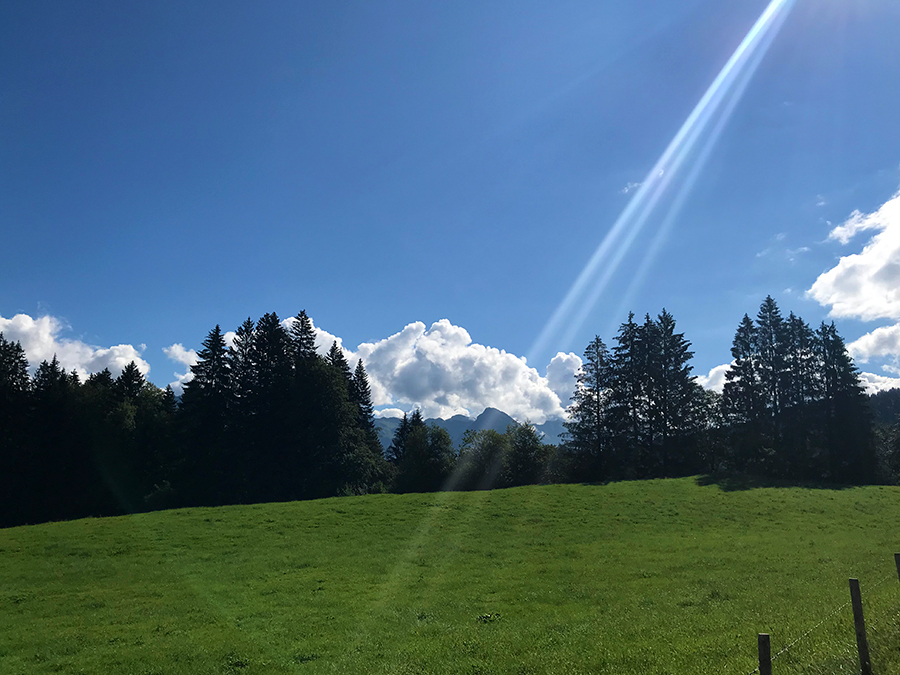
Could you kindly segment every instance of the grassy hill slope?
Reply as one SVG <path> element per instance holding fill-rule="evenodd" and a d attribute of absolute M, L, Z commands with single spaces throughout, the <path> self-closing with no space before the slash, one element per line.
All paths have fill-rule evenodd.
<path fill-rule="evenodd" d="M 847 577 L 859 576 L 870 622 L 876 673 L 900 672 L 900 592 L 891 554 L 900 548 L 900 488 L 880 487 L 828 490 L 772 488 L 732 491 L 685 479 L 593 485 L 536 486 L 491 492 L 369 496 L 294 503 L 182 510 L 0 530 L 0 672 L 5 673 L 480 673 L 748 673 L 755 665 L 756 632 L 772 632 L 775 652 L 848 600 Z M 854 672 L 855 643 L 849 606 L 832 617 L 776 661 L 776 674 Z"/>

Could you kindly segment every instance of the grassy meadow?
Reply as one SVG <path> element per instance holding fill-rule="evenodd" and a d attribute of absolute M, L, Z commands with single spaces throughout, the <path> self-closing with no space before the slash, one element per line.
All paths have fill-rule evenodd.
<path fill-rule="evenodd" d="M 0 530 L 0 672 L 6 675 L 50 673 L 182 674 L 257 673 L 501 673 L 746 674 L 755 667 L 757 632 L 771 632 L 774 653 L 825 619 L 823 623 L 774 662 L 774 673 L 857 673 L 852 615 L 849 606 L 826 618 L 849 599 L 847 577 L 860 577 L 876 674 L 900 672 L 900 590 L 892 554 L 900 549 L 900 488 L 869 487 L 840 490 L 768 487 L 741 490 L 689 478 L 612 484 L 535 486 L 486 492 L 363 496 L 306 502 L 179 510 Z"/>

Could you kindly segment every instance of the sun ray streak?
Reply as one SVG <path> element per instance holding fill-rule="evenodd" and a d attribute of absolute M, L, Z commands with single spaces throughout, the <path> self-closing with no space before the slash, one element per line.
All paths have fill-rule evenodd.
<path fill-rule="evenodd" d="M 569 345 L 612 279 L 646 222 L 693 153 L 695 147 L 711 125 L 713 130 L 676 197 L 661 229 L 667 231 L 696 180 L 702 165 L 744 90 L 796 0 L 772 0 L 718 74 L 593 254 L 529 350 L 528 361 L 535 362 L 551 340 L 562 335 L 562 349 Z"/>
<path fill-rule="evenodd" d="M 615 313 L 611 318 L 605 334 L 612 334 L 627 310 L 665 242 L 680 211 L 691 192 L 726 125 L 748 86 L 787 14 L 783 12 L 774 20 L 778 22 L 774 29 L 767 32 L 764 44 L 756 50 L 748 67 L 744 69 L 737 78 L 737 83 L 733 88 L 722 111 L 704 142 L 696 160 L 691 163 L 690 169 L 655 236 L 637 272 L 632 279 Z"/>

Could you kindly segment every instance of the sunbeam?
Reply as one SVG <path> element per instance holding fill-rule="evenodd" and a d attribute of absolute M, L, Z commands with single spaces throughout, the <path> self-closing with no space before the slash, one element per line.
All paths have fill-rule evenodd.
<path fill-rule="evenodd" d="M 646 269 L 671 227 L 679 209 L 696 181 L 704 162 L 756 69 L 793 6 L 796 0 L 772 0 L 723 67 L 595 251 L 529 350 L 528 360 L 534 363 L 552 339 L 561 337 L 560 348 L 567 348 L 606 288 L 643 227 L 670 187 L 675 185 L 686 164 L 689 171 L 661 225 L 658 233 L 641 266 Z M 700 139 L 707 139 L 693 162 L 688 163 Z M 633 294 L 636 288 L 633 284 L 628 293 Z"/>

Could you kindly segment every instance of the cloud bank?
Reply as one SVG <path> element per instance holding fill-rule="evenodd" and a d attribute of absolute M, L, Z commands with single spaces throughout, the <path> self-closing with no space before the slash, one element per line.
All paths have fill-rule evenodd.
<path fill-rule="evenodd" d="M 528 366 L 525 359 L 505 351 L 476 343 L 465 329 L 444 318 L 428 327 L 419 321 L 408 324 L 403 330 L 375 343 L 363 343 L 350 353 L 352 362 L 362 357 L 371 382 L 375 406 L 407 409 L 420 406 L 425 417 L 449 417 L 456 414 L 477 415 L 486 407 L 495 407 L 520 420 L 527 420 L 540 424 L 552 417 L 562 417 L 574 384 L 574 375 L 582 362 L 575 354 L 558 354 L 549 365 L 547 377 L 541 376 L 536 369 Z M 392 416 L 396 410 L 383 413 Z"/>
<path fill-rule="evenodd" d="M 893 325 L 878 328 L 853 342 L 848 345 L 848 350 L 855 360 L 862 363 L 866 363 L 873 358 L 891 357 L 900 354 L 900 325 Z"/>
<path fill-rule="evenodd" d="M 885 318 L 900 320 L 900 191 L 874 213 L 866 214 L 854 211 L 846 222 L 830 230 L 829 239 L 845 245 L 858 234 L 865 231 L 876 231 L 875 235 L 866 243 L 861 252 L 841 257 L 837 265 L 819 276 L 808 292 L 808 296 L 825 306 L 830 306 L 830 316 L 842 318 L 856 318 L 868 321 Z"/>
<path fill-rule="evenodd" d="M 900 322 L 900 191 L 873 213 L 865 214 L 856 209 L 847 220 L 830 231 L 828 239 L 846 245 L 862 232 L 874 232 L 859 252 L 841 257 L 836 265 L 819 276 L 807 292 L 807 296 L 828 307 L 830 316 L 841 318 L 855 318 L 866 322 L 885 318 Z M 883 370 L 895 374 L 900 373 L 900 323 L 893 325 L 879 327 L 848 345 L 848 350 L 857 362 L 866 363 L 872 359 L 885 359 L 890 362 L 882 366 Z M 860 375 L 870 393 L 900 386 L 900 379 L 864 372 Z"/>
<path fill-rule="evenodd" d="M 104 348 L 88 344 L 78 339 L 62 337 L 69 327 L 63 320 L 47 315 L 35 318 L 25 314 L 18 314 L 9 319 L 0 316 L 0 330 L 6 339 L 14 342 L 18 341 L 24 349 L 30 365 L 34 368 L 45 360 L 50 361 L 55 354 L 61 366 L 69 371 L 76 371 L 83 378 L 107 368 L 116 378 L 128 363 L 134 361 L 141 373 L 146 376 L 151 366 L 141 357 L 145 346 L 135 347 L 129 344 L 122 344 Z"/>
<path fill-rule="evenodd" d="M 174 372 L 176 379 L 169 384 L 176 395 L 182 395 L 184 385 L 192 380 L 194 376 L 190 369 L 199 359 L 197 352 L 193 349 L 187 349 L 180 343 L 176 343 L 163 349 L 163 353 L 171 360 L 182 365 L 186 369 L 184 373 Z M 230 342 L 233 343 L 233 334 Z"/>
<path fill-rule="evenodd" d="M 730 363 L 717 366 L 711 369 L 707 375 L 699 375 L 696 379 L 697 383 L 704 388 L 714 391 L 721 394 L 724 389 L 724 385 L 726 381 L 726 374 L 731 366 Z"/>
<path fill-rule="evenodd" d="M 575 389 L 575 377 L 583 365 L 582 360 L 577 354 L 559 352 L 551 360 L 547 368 L 547 377 L 548 385 L 558 397 L 563 407 L 568 406 Z"/>

